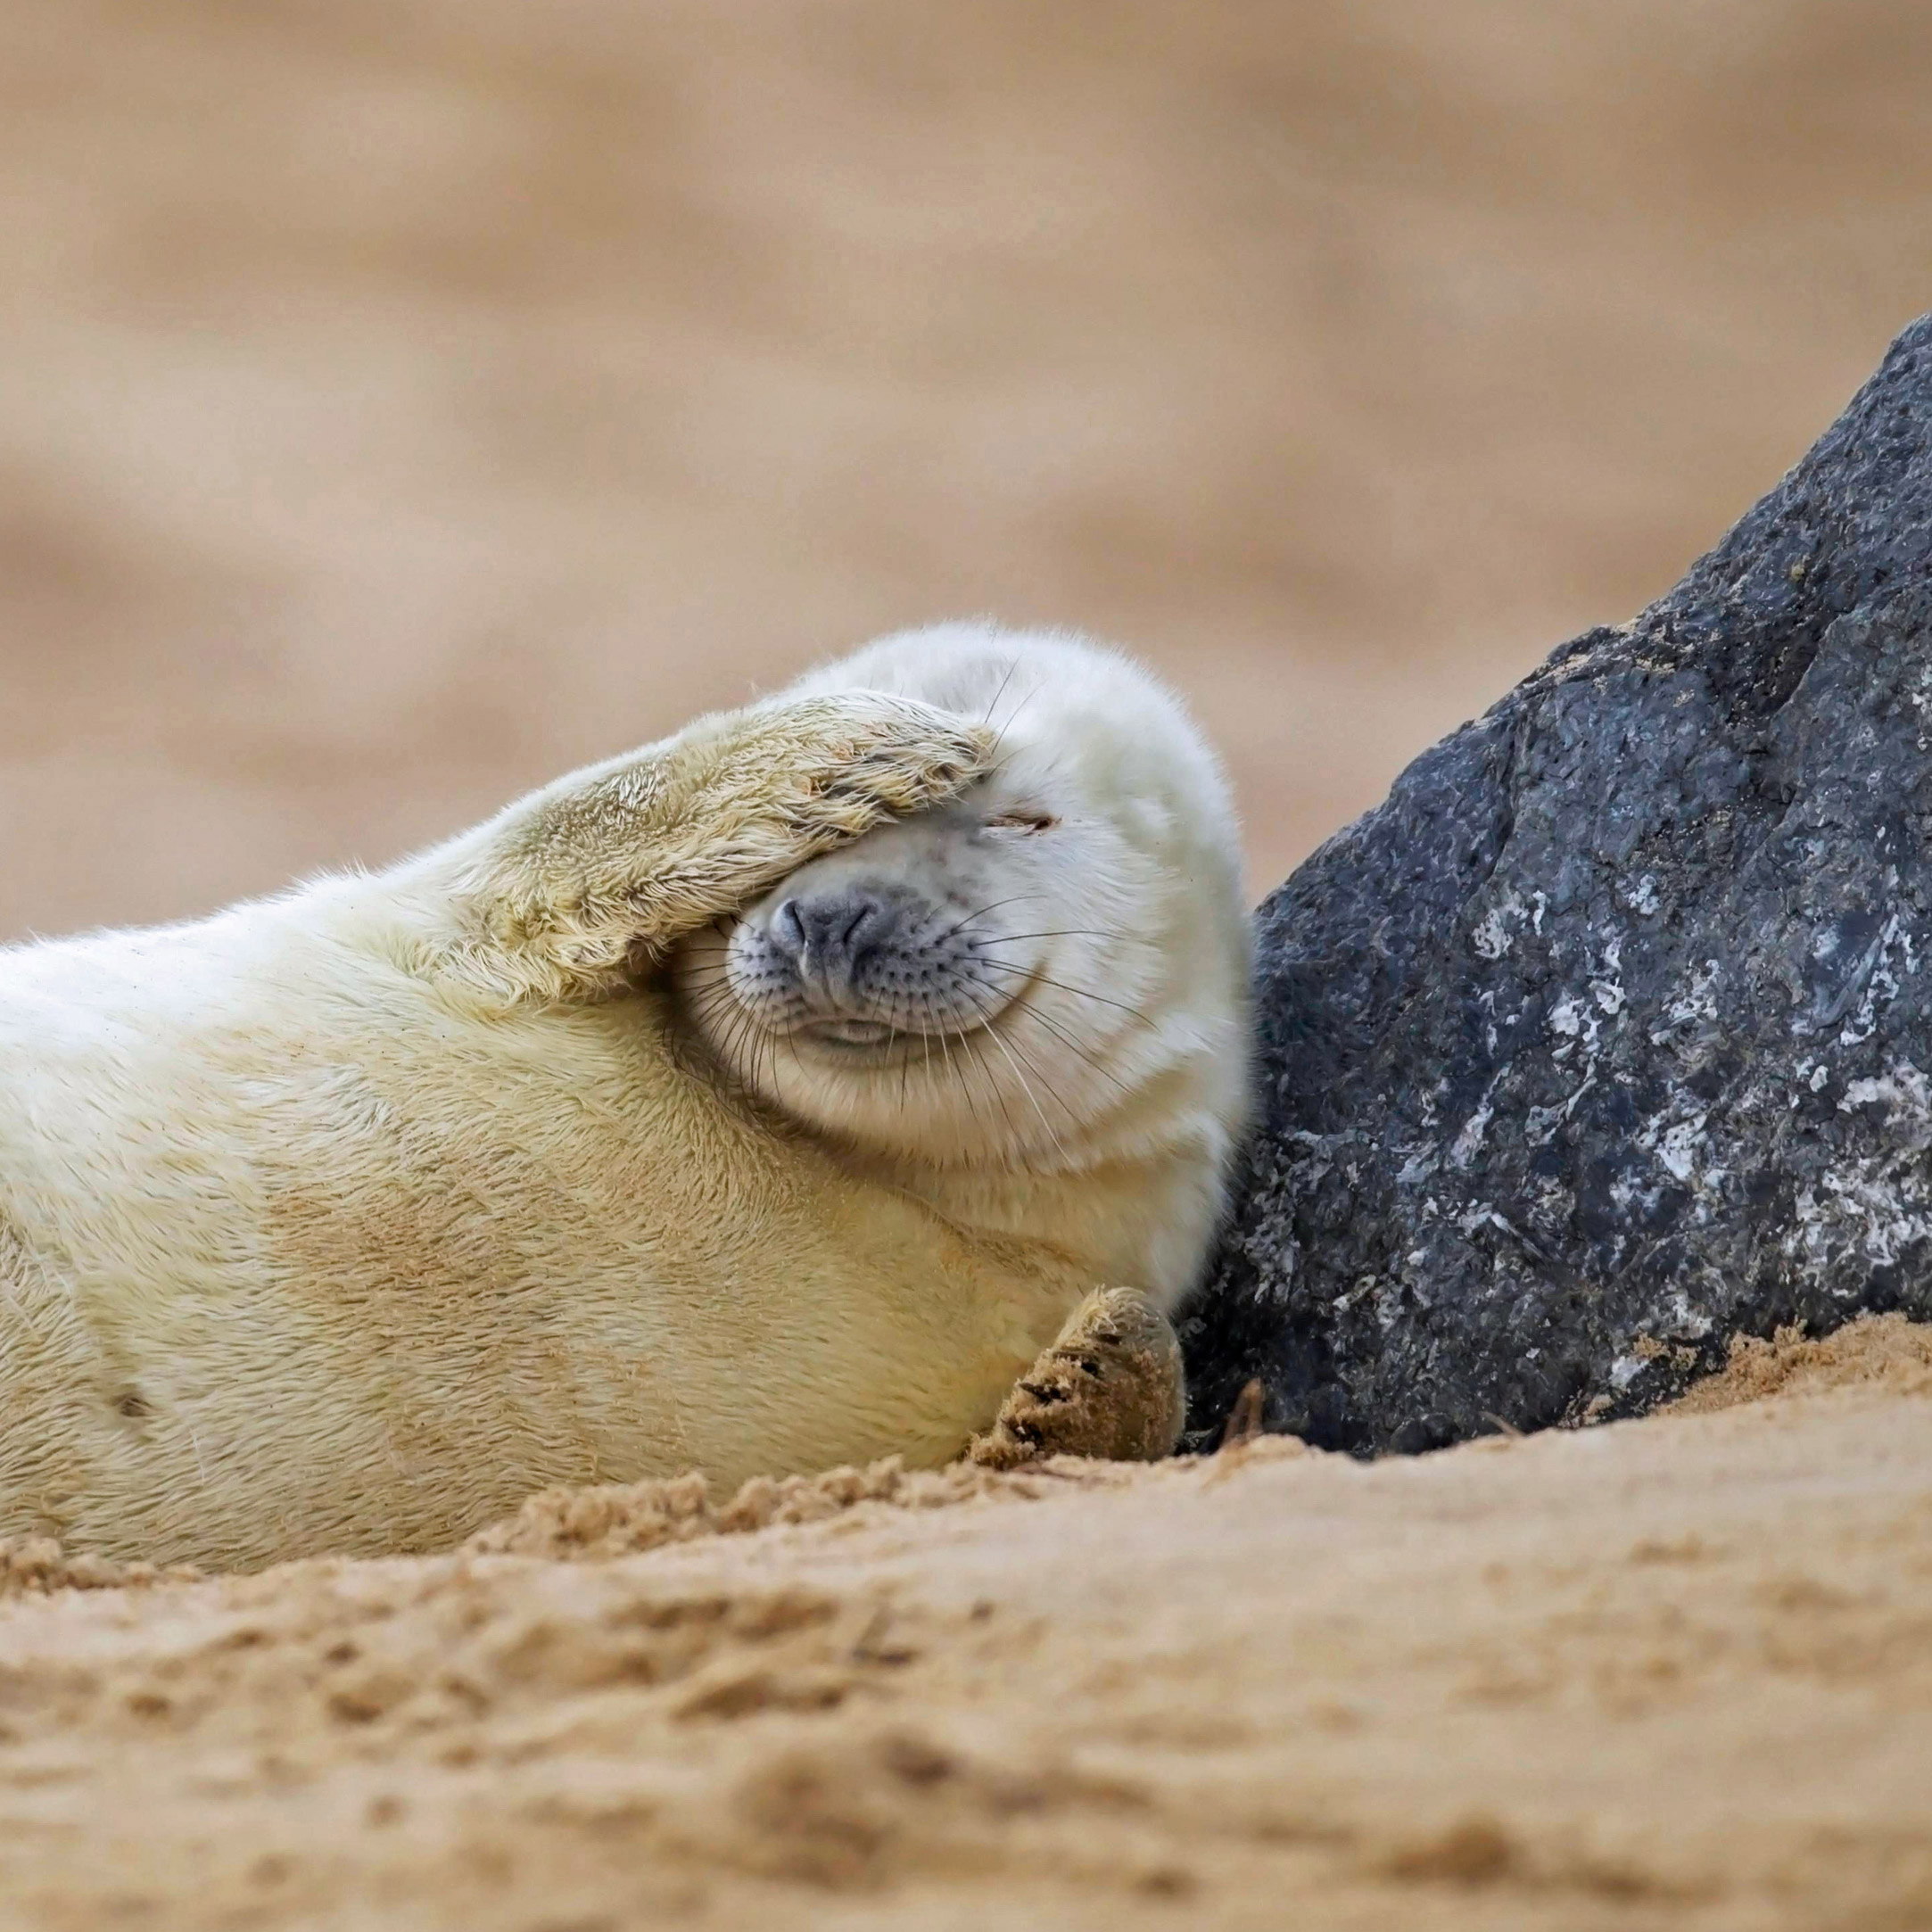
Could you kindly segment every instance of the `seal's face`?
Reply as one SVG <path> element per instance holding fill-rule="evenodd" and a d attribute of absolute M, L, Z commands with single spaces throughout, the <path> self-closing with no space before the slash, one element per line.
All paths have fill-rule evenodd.
<path fill-rule="evenodd" d="M 1044 917 L 1044 892 L 1013 892 L 1018 884 L 1048 885 L 1052 863 L 1011 849 L 1016 840 L 1040 840 L 1061 822 L 1044 808 L 1002 799 L 997 782 L 978 788 L 973 799 L 881 830 L 855 848 L 804 868 L 738 920 L 725 945 L 724 975 L 731 998 L 767 1039 L 819 1053 L 829 1067 L 840 1068 L 975 1034 L 1026 996 L 1043 964 L 1049 934 L 1026 929 L 1022 909 L 1031 904 Z"/>
<path fill-rule="evenodd" d="M 954 803 L 888 827 L 794 872 L 762 899 L 683 946 L 675 975 L 691 1025 L 741 1082 L 795 1117 L 868 1145 L 944 1164 L 1077 1168 L 1167 1127 L 1193 1101 L 1238 1112 L 1246 956 L 1230 817 L 1218 772 L 1174 702 L 1123 658 L 1076 643 L 958 626 L 888 640 L 811 681 L 893 689 L 994 723 L 1001 740 L 994 771 Z"/>

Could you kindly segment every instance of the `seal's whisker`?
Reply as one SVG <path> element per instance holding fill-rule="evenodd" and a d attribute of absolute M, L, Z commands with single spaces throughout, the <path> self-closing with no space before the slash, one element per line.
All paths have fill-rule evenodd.
<path fill-rule="evenodd" d="M 980 1029 L 990 1034 L 1003 1048 L 1007 1048 L 1040 1083 L 1051 1099 L 1069 1116 L 1069 1121 L 1077 1123 L 1079 1118 L 1059 1090 L 1049 1079 L 1036 1060 L 1016 1041 L 1003 1041 L 989 1025 Z"/>
<path fill-rule="evenodd" d="M 722 1014 L 735 1012 L 734 1018 L 745 1018 L 743 1009 L 738 1007 L 729 984 L 722 982 L 700 988 L 687 1002 L 690 1013 L 702 1023 L 709 1023 Z"/>
<path fill-rule="evenodd" d="M 987 1090 L 996 1103 L 1006 1126 L 1009 1142 L 1016 1147 L 1020 1144 L 1020 1136 L 1005 1102 L 1004 1094 L 970 1034 L 960 1034 L 959 1037 L 963 1055 L 970 1053 L 972 1063 L 978 1067 L 987 1084 Z M 976 1125 L 978 1119 L 977 1109 L 972 1102 L 970 1083 L 962 1075 L 962 1089 L 973 1110 Z M 930 994 L 923 995 L 923 1002 L 929 1019 L 932 1017 Z"/>
<path fill-rule="evenodd" d="M 1084 1061 L 1098 1075 L 1108 1081 L 1126 1098 L 1134 1098 L 1135 1091 L 1071 1033 L 1033 1007 L 1021 1008 L 1018 1017 L 1030 1020 L 1042 1026 L 1058 1041 Z"/>
<path fill-rule="evenodd" d="M 990 1034 L 1003 1051 L 1008 1047 L 1020 1058 L 1026 1069 L 1047 1091 L 1047 1096 L 1071 1120 L 1078 1120 L 1078 1117 L 1067 1103 L 1067 1098 L 1039 1069 L 1039 1063 L 1016 1041 L 1002 1041 L 993 1030 L 993 1021 L 1000 1014 L 990 1014 L 981 1006 L 975 1006 L 981 1021 L 978 1032 Z"/>
<path fill-rule="evenodd" d="M 928 1087 L 935 1092 L 939 1091 L 938 1083 L 933 1069 L 931 1046 L 932 1035 L 923 1032 L 921 1036 L 922 1046 L 922 1069 Z"/>
<path fill-rule="evenodd" d="M 1014 963 L 997 961 L 980 954 L 980 962 L 995 970 L 1020 974 L 1039 983 L 1119 1009 L 1150 1027 L 1157 1024 L 1142 1010 L 1082 987 L 1077 987 Z"/>
<path fill-rule="evenodd" d="M 806 1070 L 798 1053 L 795 1038 L 788 1033 L 784 1037 L 784 1043 L 790 1054 L 802 1083 L 806 1077 Z M 774 1044 L 772 1053 L 772 1089 L 775 1097 L 779 1091 L 776 1063 L 777 1049 Z"/>
<path fill-rule="evenodd" d="M 673 991 L 690 1009 L 709 1014 L 722 1007 L 738 1003 L 729 969 L 719 969 L 703 975 L 686 975 Z"/>
<path fill-rule="evenodd" d="M 928 951 L 941 945 L 975 921 L 1008 905 L 1048 897 L 1046 894 L 1028 894 L 1016 896 L 990 904 L 964 917 L 953 926 L 927 943 Z"/>
<path fill-rule="evenodd" d="M 762 1066 L 769 1070 L 773 1097 L 777 1097 L 779 1034 L 761 1023 L 755 1013 L 747 1007 L 740 1007 L 736 1023 L 731 1028 L 726 1044 L 729 1063 L 749 1092 L 757 1093 Z"/>
<path fill-rule="evenodd" d="M 1022 1138 L 1007 1104 L 1003 1089 L 987 1061 L 973 1036 L 962 1036 L 962 1044 L 972 1048 L 972 1057 L 986 1080 L 988 1091 L 995 1101 L 1006 1127 L 1009 1144 L 1016 1149 L 1022 1145 Z"/>
<path fill-rule="evenodd" d="M 735 997 L 729 974 L 722 972 L 709 980 L 688 982 L 684 990 L 689 1004 L 708 1012 L 734 1003 Z"/>
<path fill-rule="evenodd" d="M 962 1075 L 954 1075 L 946 1033 L 940 1029 L 938 1036 L 949 1078 L 956 1077 L 977 1126 L 978 1119 L 978 1109 L 973 1098 L 970 1085 Z M 929 1018 L 931 1003 L 929 994 L 925 995 L 924 1002 Z"/>
<path fill-rule="evenodd" d="M 733 1069 L 748 1090 L 755 1090 L 760 1060 L 765 1043 L 765 1036 L 749 1011 L 741 1010 L 736 1023 L 730 1029 L 725 1044 L 725 1064 Z"/>
<path fill-rule="evenodd" d="M 1005 742 L 1006 736 L 1018 718 L 1027 706 L 1045 687 L 1037 684 L 1021 698 L 1010 714 L 1004 724 L 998 729 L 989 758 L 989 763 L 996 763 Z"/>
<path fill-rule="evenodd" d="M 699 959 L 708 962 L 724 962 L 729 960 L 730 945 L 722 937 L 707 933 L 690 936 L 684 944 L 684 956 L 687 960 Z"/>
<path fill-rule="evenodd" d="M 1064 1145 L 1039 1102 L 1013 1051 L 999 1033 L 983 1026 L 976 1037 L 984 1040 L 988 1038 L 1008 1061 L 1021 1088 L 1046 1131 L 1064 1165 L 1072 1166 Z M 1069 1115 L 1069 1119 L 1077 1119 L 1063 1099 L 1049 1086 L 1049 1093 Z"/>
<path fill-rule="evenodd" d="M 977 951 L 987 945 L 1038 938 L 1062 937 L 1089 937 L 1119 942 L 1125 941 L 1129 936 L 1117 929 L 1061 929 L 1035 932 L 1002 933 L 990 938 L 974 935 L 969 942 Z"/>
<path fill-rule="evenodd" d="M 981 723 L 990 723 L 994 714 L 1018 669 L 1020 657 L 1016 655 L 1009 659 L 1005 673 L 981 717 Z M 997 752 L 998 741 L 996 738 L 994 750 Z"/>
<path fill-rule="evenodd" d="M 1027 1077 L 1028 1070 L 1044 1084 L 1036 1064 L 1023 1055 L 1019 1055 L 1023 1069 L 1015 1068 L 1023 1092 L 1046 1130 L 1062 1166 L 1070 1167 L 1074 1165 L 1061 1135 L 1036 1098 L 1032 1083 Z M 1019 1051 L 1014 1044 L 989 1033 L 987 1036 L 1011 1063 Z M 1049 1086 L 1046 1095 L 1058 1104 L 1071 1124 L 1077 1125 L 1077 1118 L 1061 1095 Z"/>

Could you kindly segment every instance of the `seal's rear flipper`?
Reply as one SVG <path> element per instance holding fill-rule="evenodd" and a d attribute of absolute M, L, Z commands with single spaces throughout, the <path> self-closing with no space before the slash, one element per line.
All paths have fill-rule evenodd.
<path fill-rule="evenodd" d="M 1185 1414 L 1185 1387 L 1178 1340 L 1168 1318 L 1138 1290 L 1110 1287 L 1086 1296 L 1055 1340 L 1010 1392 L 991 1431 L 972 1440 L 966 1457 L 985 1467 L 1010 1468 L 1053 1455 L 1075 1455 L 1103 1459 L 1155 1461 L 1173 1453 Z"/>

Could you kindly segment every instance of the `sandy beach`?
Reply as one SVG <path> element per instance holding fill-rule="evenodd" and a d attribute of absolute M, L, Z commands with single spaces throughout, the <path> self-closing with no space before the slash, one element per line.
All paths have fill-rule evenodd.
<path fill-rule="evenodd" d="M 1256 896 L 1566 636 L 1655 597 L 1810 443 L 1927 296 L 1932 12 L 1890 0 L 1546 0 L 937 5 L 937 0 L 0 0 L 0 938 L 194 914 L 320 868 L 384 863 L 567 768 L 651 738 L 887 627 L 978 610 L 1119 637 L 1177 683 L 1230 760 Z M 710 1499 L 694 1482 L 541 1500 L 467 1552 L 183 1581 L 17 1544 L 0 1565 L 0 1925 L 27 1928 L 446 1928 L 466 1932 L 625 1932 L 636 1927 L 1336 1928 L 1903 1932 L 1932 1923 L 1932 1340 L 1889 1321 L 1821 1343 L 1751 1347 L 1677 1415 L 1366 1466 L 1278 1441 L 1155 1470 L 1060 1466 L 1003 1480 L 847 1473 Z"/>
<path fill-rule="evenodd" d="M 0 1625 L 0 1896 L 21 1928 L 409 1927 L 582 1932 L 636 1926 L 1395 1928 L 1908 1929 L 1932 1920 L 1932 1336 L 1886 1317 L 1820 1344 L 1755 1345 L 1675 1415 L 1366 1466 L 1279 1440 L 1153 1469 L 1061 1463 L 1012 1476 L 848 1472 L 707 1503 L 693 1482 L 548 1496 L 452 1556 L 297 1565 L 251 1578 L 64 1589 L 50 1549 L 13 1548 Z"/>

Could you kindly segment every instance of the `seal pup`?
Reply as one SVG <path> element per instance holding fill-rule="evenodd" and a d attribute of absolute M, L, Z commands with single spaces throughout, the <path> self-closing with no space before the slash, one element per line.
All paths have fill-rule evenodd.
<path fill-rule="evenodd" d="M 552 784 L 448 844 L 377 873 L 328 878 L 198 922 L 0 948 L 0 1534 L 49 1533 L 106 1556 L 244 1567 L 309 1553 L 392 1553 L 451 1544 L 541 1487 L 703 1471 L 716 1483 L 899 1453 L 929 1466 L 960 1454 L 1043 1348 L 1124 1333 L 1120 1285 L 1158 1315 L 1190 1285 L 1212 1228 L 1244 1093 L 1246 949 L 1226 784 L 1178 706 L 1127 660 L 1077 641 L 970 625 L 888 639 L 768 699 Z M 1069 1419 L 1064 1447 L 1172 1438 L 1173 1363 L 1121 1353 L 1134 1429 Z M 1055 1445 L 1050 1396 L 983 1439 L 995 1459 Z"/>

